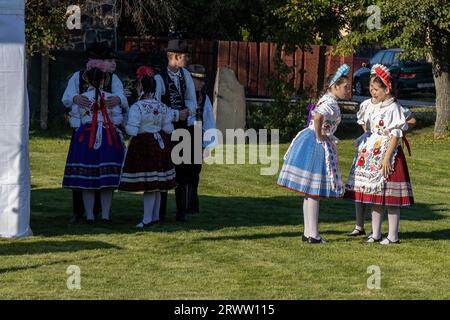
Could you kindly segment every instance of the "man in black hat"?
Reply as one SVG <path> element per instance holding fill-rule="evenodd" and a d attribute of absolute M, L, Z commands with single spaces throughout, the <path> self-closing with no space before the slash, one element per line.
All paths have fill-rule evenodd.
<path fill-rule="evenodd" d="M 186 40 L 179 39 L 169 40 L 167 49 L 168 67 L 162 70 L 161 75 L 164 81 L 165 91 L 162 97 L 162 102 L 171 108 L 179 112 L 179 118 L 174 120 L 174 129 L 185 129 L 189 131 L 191 138 L 194 134 L 195 113 L 197 106 L 195 87 L 189 71 L 185 68 L 189 60 L 190 47 Z M 175 166 L 178 185 L 175 190 L 177 210 L 176 221 L 186 221 L 186 217 L 188 209 L 189 195 L 189 187 L 193 181 L 193 170 L 192 163 L 182 163 Z M 160 221 L 164 221 L 166 212 L 167 202 L 167 193 L 161 193 Z M 193 139 L 191 144 L 193 149 Z"/>
<path fill-rule="evenodd" d="M 207 74 L 205 67 L 199 64 L 190 64 L 187 68 L 191 74 L 195 86 L 197 102 L 198 104 L 196 112 L 196 125 L 198 124 L 201 128 L 202 135 L 198 137 L 201 141 L 197 142 L 202 145 L 202 156 L 196 158 L 198 159 L 203 159 L 203 155 L 207 156 L 211 149 L 215 147 L 218 143 L 217 137 L 215 120 L 211 101 L 207 94 L 206 89 Z M 193 163 L 193 178 L 192 183 L 189 187 L 189 194 L 188 213 L 194 214 L 199 212 L 199 203 L 198 190 L 201 168 L 202 170 L 202 163 Z M 194 148 L 196 152 L 201 151 Z M 193 137 L 197 140 L 197 135 Z M 207 152 L 203 152 L 206 148 Z"/>
<path fill-rule="evenodd" d="M 128 102 L 124 94 L 124 90 L 122 82 L 114 72 L 116 68 L 116 57 L 109 46 L 104 42 L 94 44 L 87 48 L 86 55 L 88 59 L 97 59 L 102 60 L 107 63 L 108 68 L 107 72 L 109 76 L 110 81 L 104 85 L 104 91 L 114 94 L 106 99 L 106 106 L 109 107 L 120 105 L 123 109 L 123 114 L 129 110 Z M 82 95 L 80 95 L 88 90 L 88 84 L 83 76 L 85 70 L 83 69 L 74 73 L 70 78 L 62 98 L 62 103 L 68 108 L 72 108 L 73 103 L 83 107 L 88 107 L 90 103 L 89 99 Z M 70 222 L 75 223 L 81 221 L 84 213 L 84 207 L 81 190 L 73 190 L 73 215 Z M 96 191 L 94 210 L 96 216 L 100 213 L 101 209 L 100 198 L 100 193 Z"/>

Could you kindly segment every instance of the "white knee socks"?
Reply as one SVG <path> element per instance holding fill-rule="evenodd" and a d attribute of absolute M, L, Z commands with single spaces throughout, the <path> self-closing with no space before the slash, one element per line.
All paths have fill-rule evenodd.
<path fill-rule="evenodd" d="M 400 215 L 400 208 L 396 207 L 389 206 L 387 207 L 389 228 L 388 239 L 394 242 L 398 241 L 398 234 Z M 382 206 L 375 206 L 374 204 L 372 211 L 372 228 L 373 238 L 377 239 L 381 239 L 381 227 L 383 219 L 384 211 L 385 208 Z"/>
<path fill-rule="evenodd" d="M 82 193 L 83 201 L 88 221 L 89 220 L 94 220 L 94 213 L 93 213 L 95 197 L 95 190 L 83 190 Z"/>
<path fill-rule="evenodd" d="M 310 234 L 309 224 L 308 205 L 308 199 L 309 198 L 305 197 L 303 203 L 303 208 L 304 226 L 304 236 L 308 238 L 308 237 L 312 236 Z"/>
<path fill-rule="evenodd" d="M 110 210 L 112 201 L 113 191 L 114 190 L 101 190 L 100 198 L 101 198 L 102 215 L 102 219 L 110 220 Z"/>
<path fill-rule="evenodd" d="M 398 240 L 398 234 L 400 215 L 400 208 L 398 207 L 388 207 L 388 218 L 389 228 L 388 239 L 393 242 L 399 241 Z"/>
<path fill-rule="evenodd" d="M 372 207 L 372 235 L 374 239 L 380 239 L 381 237 L 381 228 L 383 219 L 384 211 L 384 206 L 374 205 Z"/>
<path fill-rule="evenodd" d="M 153 216 L 156 199 L 156 192 L 144 192 L 143 200 L 144 202 L 144 215 L 142 223 L 147 224 L 153 221 Z"/>
<path fill-rule="evenodd" d="M 355 202 L 355 206 L 356 222 L 356 227 L 354 227 L 358 230 L 360 230 L 364 229 L 365 214 L 367 209 L 367 204 L 366 204 Z"/>
<path fill-rule="evenodd" d="M 319 200 L 311 197 L 305 198 L 303 207 L 304 209 L 305 235 L 307 237 L 311 237 L 316 239 L 320 238 L 318 229 L 319 207 Z"/>

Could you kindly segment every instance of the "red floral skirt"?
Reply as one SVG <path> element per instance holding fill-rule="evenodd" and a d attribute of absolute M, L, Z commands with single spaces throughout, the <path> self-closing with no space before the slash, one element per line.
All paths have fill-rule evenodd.
<path fill-rule="evenodd" d="M 384 187 L 381 192 L 372 194 L 372 193 L 357 192 L 353 190 L 345 190 L 344 198 L 357 202 L 388 206 L 409 206 L 414 204 L 413 194 L 406 159 L 403 151 L 401 147 L 399 147 L 395 159 L 393 172 L 387 179 Z"/>

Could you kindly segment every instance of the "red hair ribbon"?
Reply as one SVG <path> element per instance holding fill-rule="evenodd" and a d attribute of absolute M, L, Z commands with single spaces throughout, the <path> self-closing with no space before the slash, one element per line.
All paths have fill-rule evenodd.
<path fill-rule="evenodd" d="M 391 79 L 389 71 L 385 66 L 378 64 L 379 65 L 375 65 L 373 69 L 374 72 L 382 81 L 391 91 L 392 89 L 392 87 L 390 77 Z"/>
<path fill-rule="evenodd" d="M 155 73 L 154 69 L 150 68 L 152 67 L 146 66 L 145 65 L 140 67 L 139 67 L 136 72 L 136 76 L 138 80 L 142 79 L 142 77 L 147 76 L 148 76 L 152 77 Z"/>
<path fill-rule="evenodd" d="M 103 119 L 103 123 L 106 130 L 108 144 L 111 145 L 113 144 L 113 139 L 116 148 L 119 148 L 120 146 L 115 128 L 115 127 L 109 117 L 106 106 L 105 101 L 104 93 L 101 93 L 100 98 L 100 108 L 98 105 L 97 101 L 95 101 L 92 107 L 93 109 L 93 113 L 91 127 L 87 129 L 90 133 L 89 140 L 89 148 L 93 148 L 94 143 L 96 134 L 96 130 L 98 126 L 98 111 L 102 112 Z M 84 131 L 79 138 L 80 144 L 84 139 Z"/>

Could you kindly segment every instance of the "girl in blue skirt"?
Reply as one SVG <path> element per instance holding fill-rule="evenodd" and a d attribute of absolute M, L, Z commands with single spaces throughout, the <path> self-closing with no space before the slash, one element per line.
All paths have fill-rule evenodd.
<path fill-rule="evenodd" d="M 114 106 L 107 109 L 105 101 L 111 94 L 103 91 L 102 88 L 107 76 L 99 60 L 89 61 L 86 70 L 86 79 L 90 86 L 87 92 L 83 93 L 92 103 L 86 108 L 79 106 L 72 110 L 71 117 L 79 117 L 81 125 L 75 133 L 70 146 L 65 168 L 63 183 L 63 188 L 77 189 L 82 190 L 83 199 L 88 223 L 92 224 L 94 220 L 93 207 L 94 209 L 95 190 L 101 190 L 102 221 L 109 223 L 110 210 L 112 199 L 113 190 L 118 188 L 124 153 L 124 145 L 120 130 L 116 127 L 122 123 L 123 117 L 121 109 Z"/>
<path fill-rule="evenodd" d="M 312 120 L 307 123 L 307 128 L 299 132 L 290 145 L 285 155 L 283 165 L 277 183 L 278 185 L 305 195 L 303 204 L 304 222 L 304 233 L 301 240 L 310 243 L 325 243 L 318 232 L 319 198 L 338 198 L 343 196 L 344 190 L 338 166 L 338 161 L 336 145 L 337 139 L 334 134 L 341 120 L 341 115 L 337 100 L 345 98 L 349 88 L 349 83 L 346 76 L 351 69 L 344 63 L 331 78 L 328 84 L 327 91 L 319 100 L 315 108 L 311 110 Z"/>

